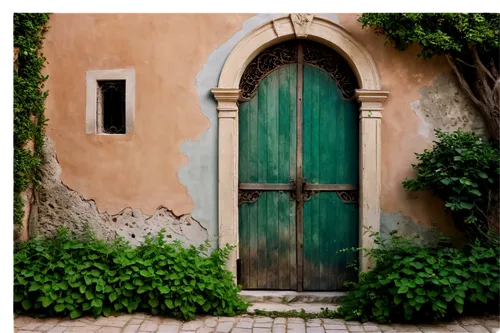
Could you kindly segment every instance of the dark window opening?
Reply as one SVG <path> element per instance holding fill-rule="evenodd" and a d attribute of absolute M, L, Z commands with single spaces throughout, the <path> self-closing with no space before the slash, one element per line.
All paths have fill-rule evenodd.
<path fill-rule="evenodd" d="M 98 127 L 102 133 L 113 134 L 126 134 L 126 93 L 125 95 L 126 87 L 126 80 L 107 80 L 105 81 L 98 81 Z"/>

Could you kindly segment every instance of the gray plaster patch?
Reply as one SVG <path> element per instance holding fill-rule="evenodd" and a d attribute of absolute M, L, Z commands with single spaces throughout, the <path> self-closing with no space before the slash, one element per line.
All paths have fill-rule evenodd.
<path fill-rule="evenodd" d="M 190 214 L 206 228 L 210 237 L 217 236 L 218 230 L 217 225 L 218 221 L 217 210 L 218 204 L 217 167 L 218 145 L 217 146 L 218 119 L 215 101 L 210 90 L 218 85 L 219 76 L 226 59 L 236 44 L 250 32 L 260 26 L 276 18 L 283 16 L 283 14 L 258 14 L 245 21 L 241 30 L 236 33 L 228 40 L 211 53 L 201 70 L 197 75 L 195 85 L 201 112 L 210 120 L 210 127 L 195 141 L 185 140 L 181 146 L 180 151 L 186 155 L 189 161 L 178 171 L 180 182 L 186 186 L 189 194 L 194 201 L 195 207 Z M 336 23 L 340 23 L 336 14 L 315 14 L 316 16 L 324 18 Z"/>
<path fill-rule="evenodd" d="M 382 239 L 389 239 L 391 231 L 397 230 L 397 235 L 406 236 L 413 236 L 418 235 L 421 242 L 426 243 L 437 241 L 436 240 L 437 233 L 434 227 L 413 221 L 410 217 L 404 215 L 400 212 L 396 213 L 385 213 L 381 210 L 380 225 L 380 234 Z"/>
<path fill-rule="evenodd" d="M 165 207 L 160 206 L 153 215 L 142 214 L 139 210 L 128 207 L 117 214 L 110 215 L 106 212 L 102 213 L 98 211 L 95 201 L 85 198 L 62 183 L 60 179 L 61 169 L 57 159 L 56 153 L 49 138 L 45 136 L 44 143 L 44 156 L 45 162 L 42 167 L 42 180 L 38 193 L 38 197 L 32 209 L 29 229 L 30 237 L 39 236 L 47 236 L 53 234 L 62 226 L 79 235 L 89 229 L 95 233 L 98 238 L 109 240 L 114 239 L 116 235 L 122 236 L 132 244 L 137 245 L 143 241 L 145 236 L 149 234 L 155 236 L 160 230 L 165 229 L 165 236 L 172 240 L 177 239 L 181 240 L 187 245 L 193 244 L 198 245 L 204 242 L 208 237 L 206 229 L 189 215 L 176 216 Z"/>
<path fill-rule="evenodd" d="M 453 131 L 459 128 L 466 131 L 472 131 L 485 138 L 487 133 L 484 121 L 475 107 L 460 87 L 456 79 L 453 75 L 441 75 L 429 86 L 422 87 L 419 91 L 420 96 L 419 100 L 413 101 L 410 105 L 412 109 L 421 121 L 419 125 L 419 132 L 427 141 L 435 141 L 434 129 L 441 129 L 445 131 Z"/>

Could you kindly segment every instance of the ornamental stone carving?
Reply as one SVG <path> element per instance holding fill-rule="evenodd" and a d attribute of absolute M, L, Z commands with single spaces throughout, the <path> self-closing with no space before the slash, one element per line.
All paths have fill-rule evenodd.
<path fill-rule="evenodd" d="M 308 30 L 310 26 L 314 16 L 313 14 L 304 14 L 299 13 L 295 14 L 290 14 L 290 18 L 295 32 L 296 37 L 299 38 L 301 37 L 304 38 L 308 36 Z"/>

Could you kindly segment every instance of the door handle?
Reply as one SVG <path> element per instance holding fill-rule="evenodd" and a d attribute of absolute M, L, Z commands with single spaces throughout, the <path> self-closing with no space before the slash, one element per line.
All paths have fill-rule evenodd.
<path fill-rule="evenodd" d="M 308 190 L 307 187 L 308 184 L 306 179 L 304 178 L 302 185 L 303 201 L 305 202 L 309 201 L 314 194 L 318 192 L 313 190 Z"/>

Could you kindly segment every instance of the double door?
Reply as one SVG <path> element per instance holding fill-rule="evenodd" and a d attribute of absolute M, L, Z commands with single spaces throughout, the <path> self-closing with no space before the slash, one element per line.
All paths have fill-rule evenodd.
<path fill-rule="evenodd" d="M 250 100 L 241 104 L 239 114 L 239 255 L 238 272 L 239 282 L 244 289 L 307 290 L 316 291 L 342 290 L 346 280 L 354 277 L 354 270 L 348 266 L 357 258 L 356 252 L 338 252 L 342 249 L 356 247 L 358 243 L 358 117 L 357 106 L 354 101 L 345 100 L 334 79 L 322 69 L 302 63 L 300 45 L 297 63 L 284 65 L 268 74 L 259 84 L 257 92 Z"/>

